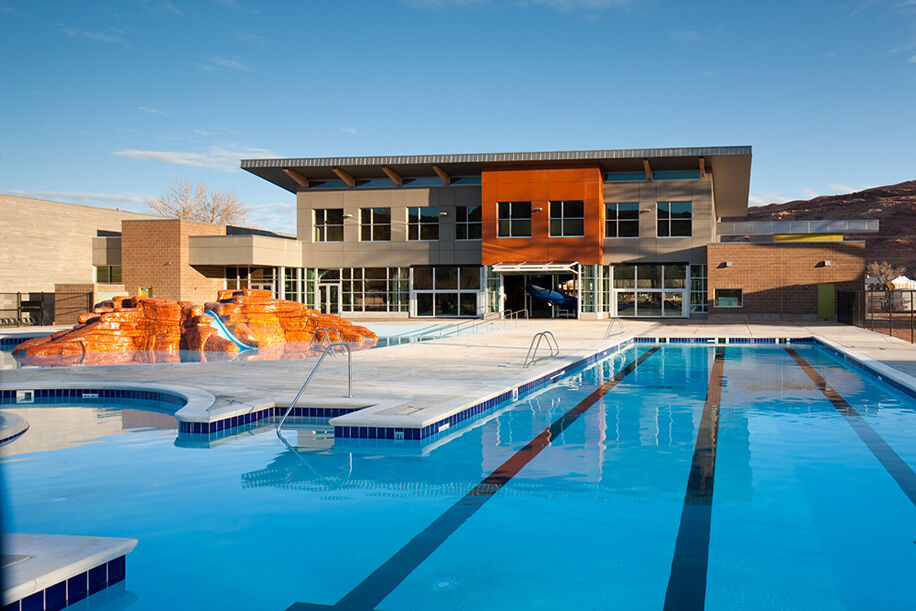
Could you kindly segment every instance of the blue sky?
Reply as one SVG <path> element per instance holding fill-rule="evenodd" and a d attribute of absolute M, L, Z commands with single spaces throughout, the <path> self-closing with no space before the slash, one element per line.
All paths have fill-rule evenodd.
<path fill-rule="evenodd" d="M 238 169 L 238 158 L 728 145 L 753 145 L 751 204 L 812 197 L 916 178 L 916 0 L 663 2 L 659 0 L 311 0 L 141 0 L 46 2 L 42 0 L 0 0 L 0 191 L 71 202 L 143 210 L 145 199 L 163 192 L 170 181 L 183 178 L 236 193 L 253 208 L 253 222 L 270 229 L 294 231 L 294 196 Z"/>

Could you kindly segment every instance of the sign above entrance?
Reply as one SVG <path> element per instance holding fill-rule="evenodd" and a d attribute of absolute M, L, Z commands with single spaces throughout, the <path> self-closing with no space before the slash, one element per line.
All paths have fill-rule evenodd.
<path fill-rule="evenodd" d="M 530 263 L 524 262 L 516 264 L 509 264 L 499 263 L 492 265 L 492 271 L 496 273 L 568 273 L 579 274 L 579 262 L 565 263 L 556 263 L 552 262 L 544 263 Z"/>

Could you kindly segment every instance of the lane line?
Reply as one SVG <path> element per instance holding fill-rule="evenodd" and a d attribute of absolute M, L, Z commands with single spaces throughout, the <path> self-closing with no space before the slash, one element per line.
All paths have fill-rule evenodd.
<path fill-rule="evenodd" d="M 333 606 L 299 602 L 288 607 L 288 611 L 302 611 L 322 609 L 331 609 L 361 611 L 371 610 L 392 592 L 418 566 L 427 558 L 452 534 L 556 438 L 650 356 L 660 349 L 656 346 L 646 351 L 559 418 L 511 457 L 406 544 L 383 564 Z"/>
<path fill-rule="evenodd" d="M 916 473 L 893 449 L 834 388 L 830 386 L 820 374 L 800 355 L 794 349 L 784 348 L 803 370 L 822 393 L 845 418 L 852 428 L 893 478 L 901 489 L 909 498 L 912 503 L 916 506 Z"/>
<path fill-rule="evenodd" d="M 707 389 L 707 395 L 702 414 L 686 491 L 664 605 L 664 610 L 703 610 L 705 603 L 706 585 L 718 431 L 722 389 L 724 385 L 724 365 L 725 347 L 717 347 Z"/>

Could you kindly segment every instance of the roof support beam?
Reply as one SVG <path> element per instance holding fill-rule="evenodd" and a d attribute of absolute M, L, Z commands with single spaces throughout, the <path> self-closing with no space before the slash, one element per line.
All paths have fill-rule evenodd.
<path fill-rule="evenodd" d="M 705 178 L 707 172 L 706 171 L 705 158 L 700 156 L 699 161 L 699 168 L 700 176 L 701 178 Z"/>
<path fill-rule="evenodd" d="M 449 176 L 442 168 L 437 165 L 432 165 L 432 168 L 442 181 L 444 185 L 448 185 L 452 182 Z"/>
<path fill-rule="evenodd" d="M 283 168 L 283 173 L 285 174 L 295 182 L 302 188 L 308 189 L 310 185 L 308 178 L 297 172 L 288 168 Z"/>
<path fill-rule="evenodd" d="M 354 177 L 348 173 L 340 169 L 335 167 L 336 168 L 331 168 L 333 173 L 339 177 L 342 181 L 352 188 L 356 186 L 356 181 Z"/>
<path fill-rule="evenodd" d="M 648 159 L 643 159 L 643 166 L 647 181 L 651 181 L 653 178 L 653 173 L 650 165 Z"/>
<path fill-rule="evenodd" d="M 383 173 L 399 187 L 403 185 L 403 178 L 387 166 L 382 166 L 381 169 Z"/>

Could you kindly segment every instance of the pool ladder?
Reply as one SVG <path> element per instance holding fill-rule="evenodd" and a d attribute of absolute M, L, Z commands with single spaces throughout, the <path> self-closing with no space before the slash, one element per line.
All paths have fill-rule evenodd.
<path fill-rule="evenodd" d="M 276 434 L 281 437 L 281 430 L 284 423 L 318 370 L 325 357 L 330 353 L 343 349 L 347 352 L 348 387 L 347 398 L 352 398 L 352 358 L 350 346 L 346 343 L 342 342 L 335 342 L 328 345 L 322 353 L 285 413 L 277 425 Z"/>
<path fill-rule="evenodd" d="M 342 337 L 338 329 L 334 326 L 323 327 L 319 326 L 315 330 L 311 339 L 310 343 L 314 343 L 317 341 L 332 343 L 330 336 L 330 331 L 332 330 L 336 333 L 338 343 L 343 343 Z M 319 332 L 323 332 L 323 338 L 319 341 Z"/>
<path fill-rule="evenodd" d="M 608 339 L 613 335 L 621 334 L 625 334 L 626 330 L 625 326 L 623 322 L 619 317 L 615 317 L 610 320 L 607 328 L 604 335 L 604 339 Z M 616 333 L 612 333 L 616 323 L 620 330 Z"/>
<path fill-rule="evenodd" d="M 543 339 L 546 343 L 551 357 L 559 355 L 559 347 L 556 339 L 553 333 L 549 331 L 542 331 L 533 335 L 525 360 L 523 367 L 527 368 L 537 360 L 537 351 Z"/>

